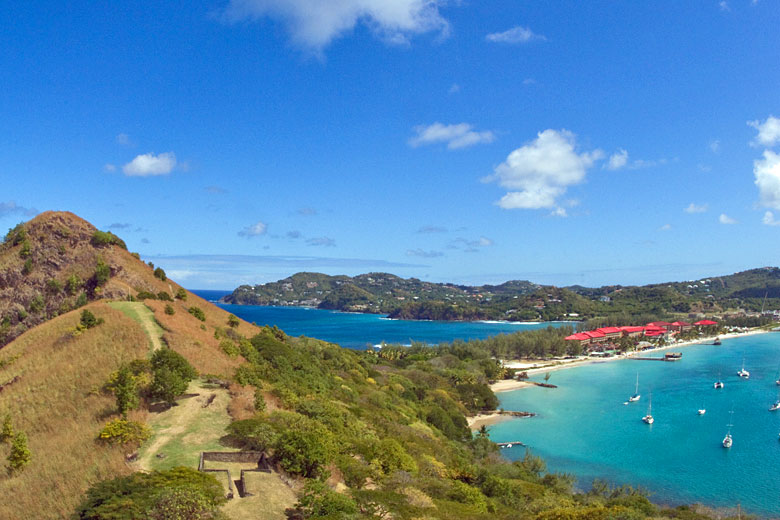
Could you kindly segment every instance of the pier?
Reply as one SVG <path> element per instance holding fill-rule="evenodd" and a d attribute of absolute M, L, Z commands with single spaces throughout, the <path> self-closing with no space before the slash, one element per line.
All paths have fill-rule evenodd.
<path fill-rule="evenodd" d="M 677 361 L 681 360 L 682 356 L 682 352 L 670 352 L 661 357 L 650 357 L 630 356 L 629 359 L 649 361 Z"/>
<path fill-rule="evenodd" d="M 516 445 L 524 447 L 526 447 L 527 446 L 523 443 L 519 441 L 513 441 L 511 442 L 501 442 L 495 443 L 501 448 L 510 448 Z"/>

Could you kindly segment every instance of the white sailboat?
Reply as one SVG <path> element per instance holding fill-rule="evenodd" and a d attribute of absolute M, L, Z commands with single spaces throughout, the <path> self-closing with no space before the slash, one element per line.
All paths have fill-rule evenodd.
<path fill-rule="evenodd" d="M 742 368 L 737 373 L 738 376 L 742 378 L 747 379 L 750 377 L 750 373 L 746 370 L 745 369 L 745 360 L 743 356 L 743 361 Z"/>
<path fill-rule="evenodd" d="M 635 393 L 631 396 L 629 397 L 628 401 L 630 402 L 634 402 L 640 400 L 640 395 L 638 392 L 638 372 L 636 376 L 636 380 Z"/>
<path fill-rule="evenodd" d="M 774 403 L 769 409 L 769 411 L 775 411 L 780 410 L 780 390 L 778 393 L 778 398 Z"/>
<path fill-rule="evenodd" d="M 698 415 L 704 415 L 706 412 L 706 408 L 703 401 L 702 406 L 699 410 L 698 408 Z"/>
<path fill-rule="evenodd" d="M 654 423 L 654 419 L 651 413 L 652 401 L 652 394 L 650 394 L 648 401 L 648 410 L 647 415 L 642 418 L 642 421 L 646 423 L 647 424 L 652 424 Z"/>
<path fill-rule="evenodd" d="M 730 423 L 726 426 L 728 426 L 728 430 L 727 433 L 722 442 L 722 446 L 725 448 L 731 448 L 733 444 L 733 439 L 731 433 L 731 428 L 734 424 L 731 424 L 731 417 L 733 414 L 733 410 L 729 412 L 730 414 Z"/>
<path fill-rule="evenodd" d="M 721 379 L 721 373 L 719 370 L 719 375 L 718 380 L 714 383 L 713 387 L 716 389 L 720 389 L 724 388 L 724 384 Z"/>

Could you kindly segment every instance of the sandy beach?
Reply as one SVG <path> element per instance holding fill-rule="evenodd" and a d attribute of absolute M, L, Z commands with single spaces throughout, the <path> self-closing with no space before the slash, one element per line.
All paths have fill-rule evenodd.
<path fill-rule="evenodd" d="M 546 365 L 539 361 L 529 361 L 513 360 L 505 362 L 505 366 L 526 371 L 529 376 L 539 373 L 543 373 L 595 363 L 599 363 L 625 359 L 629 359 L 634 356 L 645 356 L 671 349 L 683 348 L 687 346 L 713 342 L 716 336 L 709 336 L 687 341 L 677 342 L 661 347 L 607 357 L 599 357 L 581 356 L 574 359 L 558 359 L 546 361 Z M 494 383 L 491 388 L 495 393 L 518 389 L 531 385 L 522 381 L 507 380 Z M 722 340 L 737 337 L 741 337 L 772 332 L 767 330 L 752 330 L 745 332 L 723 334 L 718 336 Z M 512 384 L 518 382 L 518 387 Z"/>
<path fill-rule="evenodd" d="M 484 413 L 476 415 L 472 417 L 467 417 L 468 425 L 471 430 L 477 430 L 484 426 L 489 426 L 508 419 L 512 417 L 498 413 L 500 412 L 494 412 L 492 413 Z"/>

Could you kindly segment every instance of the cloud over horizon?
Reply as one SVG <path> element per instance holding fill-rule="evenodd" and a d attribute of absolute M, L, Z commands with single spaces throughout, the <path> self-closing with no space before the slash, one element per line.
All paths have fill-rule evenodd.
<path fill-rule="evenodd" d="M 35 216 L 40 212 L 34 208 L 29 208 L 22 206 L 18 205 L 15 201 L 11 200 L 6 202 L 0 202 L 0 217 L 16 214 L 20 214 L 26 216 Z"/>
<path fill-rule="evenodd" d="M 446 143 L 448 149 L 452 150 L 464 148 L 478 144 L 489 143 L 495 141 L 495 134 L 491 131 L 475 131 L 471 124 L 465 123 L 445 125 L 438 122 L 428 125 L 420 125 L 413 127 L 417 135 L 409 139 L 408 144 L 414 148 L 424 145 L 438 143 Z"/>
<path fill-rule="evenodd" d="M 682 211 L 691 214 L 700 213 L 705 213 L 708 209 L 708 204 L 702 204 L 698 205 L 692 202 Z"/>
<path fill-rule="evenodd" d="M 586 171 L 593 166 L 596 161 L 604 158 L 604 154 L 599 148 L 589 152 L 577 153 L 576 148 L 576 136 L 566 129 L 559 130 L 548 129 L 538 133 L 536 139 L 511 152 L 505 161 L 495 168 L 494 173 L 483 180 L 487 182 L 497 181 L 500 186 L 509 190 L 497 203 L 502 209 L 559 209 L 558 198 L 564 194 L 569 186 L 580 183 L 585 179 Z M 558 216 L 564 216 L 558 211 Z"/>
<path fill-rule="evenodd" d="M 505 31 L 487 34 L 485 38 L 490 42 L 512 44 L 525 43 L 534 40 L 546 40 L 545 36 L 534 33 L 530 28 L 519 26 L 515 26 Z"/>
<path fill-rule="evenodd" d="M 437 32 L 446 36 L 450 24 L 440 15 L 439 8 L 445 0 L 340 0 L 336 2 L 325 0 L 231 0 L 221 16 L 225 22 L 234 23 L 245 20 L 256 20 L 267 17 L 280 21 L 287 27 L 293 41 L 300 46 L 319 52 L 335 39 L 353 30 L 359 25 L 367 26 L 379 39 L 392 44 L 408 44 L 410 36 L 430 32 Z"/>
<path fill-rule="evenodd" d="M 141 177 L 165 175 L 169 174 L 174 168 L 177 162 L 174 151 L 155 155 L 152 153 L 142 154 L 137 156 L 130 162 L 124 165 L 122 169 L 126 176 L 137 176 Z"/>

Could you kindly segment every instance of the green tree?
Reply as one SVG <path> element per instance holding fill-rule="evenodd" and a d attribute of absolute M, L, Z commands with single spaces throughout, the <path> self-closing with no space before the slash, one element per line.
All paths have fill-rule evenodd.
<path fill-rule="evenodd" d="M 164 311 L 166 315 L 173 315 L 175 314 L 175 310 L 173 306 L 169 304 L 166 304 Z"/>
<path fill-rule="evenodd" d="M 153 378 L 151 386 L 152 395 L 171 405 L 175 404 L 176 397 L 184 393 L 190 381 L 197 376 L 197 372 L 183 356 L 168 348 L 156 350 L 151 359 Z"/>
<path fill-rule="evenodd" d="M 240 319 L 236 316 L 234 314 L 230 314 L 228 317 L 227 322 L 230 327 L 234 328 L 238 327 L 240 323 Z"/>
<path fill-rule="evenodd" d="M 113 386 L 113 391 L 116 398 L 118 412 L 125 418 L 127 417 L 127 412 L 137 407 L 139 403 L 138 389 L 136 379 L 132 371 L 128 365 L 122 365 L 118 371 Z"/>
<path fill-rule="evenodd" d="M 274 455 L 280 466 L 290 473 L 310 478 L 316 477 L 320 475 L 324 466 L 330 463 L 335 453 L 335 449 L 332 434 L 318 423 L 313 423 L 311 429 L 302 430 L 292 429 L 284 431 L 276 438 Z"/>
<path fill-rule="evenodd" d="M 87 309 L 83 309 L 80 318 L 80 324 L 83 328 L 88 329 L 92 328 L 104 322 L 102 319 L 97 319 L 93 313 Z"/>
<path fill-rule="evenodd" d="M 299 501 L 296 505 L 296 512 L 303 518 L 330 518 L 335 519 L 346 518 L 350 518 L 358 512 L 357 506 L 354 500 L 348 496 L 337 493 L 329 489 L 325 483 L 317 480 L 311 480 L 306 482 L 302 495 Z"/>
<path fill-rule="evenodd" d="M 66 280 L 65 286 L 66 290 L 71 296 L 75 295 L 78 290 L 82 287 L 83 281 L 75 274 L 71 274 Z"/>
<path fill-rule="evenodd" d="M 32 455 L 30 450 L 28 447 L 28 442 L 26 434 L 23 432 L 18 432 L 13 438 L 10 452 L 8 457 L 9 471 L 12 474 L 18 472 L 26 466 L 30 462 Z"/>
<path fill-rule="evenodd" d="M 187 293 L 185 289 L 183 288 L 179 288 L 176 293 L 176 299 L 183 300 L 181 301 L 186 301 L 187 299 Z"/>
<path fill-rule="evenodd" d="M 165 272 L 162 268 L 158 267 L 153 271 L 154 276 L 162 281 L 166 281 L 167 277 Z"/>

